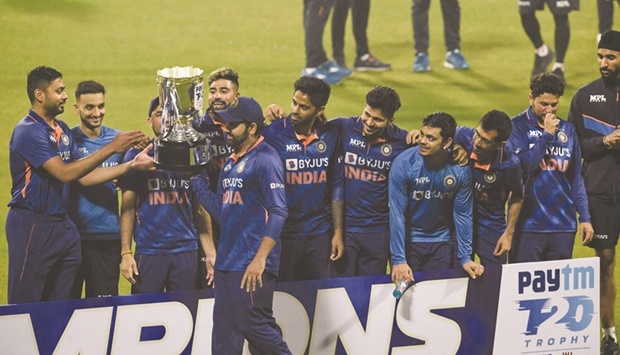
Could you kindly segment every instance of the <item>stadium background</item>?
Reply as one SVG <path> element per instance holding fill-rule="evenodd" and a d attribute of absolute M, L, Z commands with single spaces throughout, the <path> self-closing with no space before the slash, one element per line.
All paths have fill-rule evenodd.
<path fill-rule="evenodd" d="M 89 0 L 0 0 L 0 141 L 4 142 L 0 154 L 0 221 L 0 304 L 5 304 L 8 260 L 4 229 L 11 184 L 8 160 L 8 144 L 13 127 L 26 113 L 30 105 L 26 92 L 26 76 L 31 69 L 40 65 L 52 66 L 62 72 L 69 96 L 64 114 L 58 117 L 72 127 L 79 121 L 73 110 L 75 86 L 79 81 L 93 79 L 106 86 L 106 114 L 104 124 L 121 130 L 140 129 L 151 135 L 145 120 L 149 100 L 157 94 L 156 71 L 167 66 L 190 65 L 200 67 L 207 73 L 221 66 L 231 66 L 240 73 L 240 94 L 255 97 L 264 107 L 271 103 L 278 103 L 288 108 L 293 85 L 305 63 L 302 17 L 303 2 L 292 0 L 173 1 L 163 0 L 142 1 L 110 0 L 101 2 Z M 423 117 L 434 111 L 445 111 L 454 115 L 459 124 L 472 125 L 489 109 L 500 109 L 512 116 L 528 107 L 528 80 L 533 62 L 533 49 L 521 27 L 516 1 L 492 0 L 461 1 L 462 15 L 461 27 L 462 51 L 473 69 L 457 73 L 442 66 L 445 50 L 439 1 L 432 1 L 430 16 L 431 45 L 430 52 L 432 71 L 427 74 L 412 74 L 411 67 L 414 57 L 410 12 L 411 0 L 373 0 L 368 31 L 370 48 L 377 57 L 392 64 L 392 70 L 384 73 L 357 73 L 340 85 L 333 87 L 327 110 L 328 117 L 359 115 L 363 109 L 365 93 L 375 85 L 391 86 L 401 95 L 402 107 L 396 116 L 396 123 L 406 129 L 418 128 Z M 572 96 L 578 87 L 599 77 L 596 59 L 597 14 L 596 1 L 582 1 L 581 11 L 571 13 L 571 41 L 565 65 L 568 85 L 560 104 L 559 116 L 566 118 Z M 553 49 L 553 18 L 547 10 L 538 14 L 546 43 Z M 345 55 L 350 66 L 356 51 L 348 18 Z M 576 244 L 575 257 L 591 256 L 593 251 Z M 331 53 L 329 22 L 324 38 L 326 52 Z M 121 293 L 128 294 L 128 283 L 121 280 Z M 615 24 L 620 29 L 620 12 L 616 6 Z"/>

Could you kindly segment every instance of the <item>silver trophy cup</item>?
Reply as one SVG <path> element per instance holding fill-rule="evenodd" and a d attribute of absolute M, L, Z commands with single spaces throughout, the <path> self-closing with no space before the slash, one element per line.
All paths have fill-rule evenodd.
<path fill-rule="evenodd" d="M 203 70 L 195 67 L 173 67 L 159 70 L 157 79 L 159 90 L 159 95 L 162 111 L 161 135 L 154 149 L 154 161 L 157 167 L 168 170 L 189 170 L 204 166 L 210 160 L 209 147 L 210 143 L 205 134 L 199 132 L 194 129 L 194 125 L 198 127 L 202 119 L 202 110 L 204 94 L 203 87 Z"/>

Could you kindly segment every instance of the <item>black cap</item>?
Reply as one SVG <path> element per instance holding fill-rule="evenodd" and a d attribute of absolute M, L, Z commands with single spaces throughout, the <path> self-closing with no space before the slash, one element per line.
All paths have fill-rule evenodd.
<path fill-rule="evenodd" d="M 602 48 L 620 52 L 620 32 L 613 30 L 608 30 L 602 34 L 601 38 L 598 44 L 598 48 Z"/>
<path fill-rule="evenodd" d="M 159 95 L 151 100 L 148 111 L 148 117 L 150 117 L 151 116 L 153 111 L 155 111 L 160 104 Z"/>
<path fill-rule="evenodd" d="M 251 97 L 239 97 L 237 105 L 235 107 L 229 106 L 226 110 L 215 111 L 223 119 L 228 122 L 239 122 L 246 121 L 251 123 L 255 123 L 259 125 L 264 125 L 264 119 L 262 109 L 259 103 Z"/>

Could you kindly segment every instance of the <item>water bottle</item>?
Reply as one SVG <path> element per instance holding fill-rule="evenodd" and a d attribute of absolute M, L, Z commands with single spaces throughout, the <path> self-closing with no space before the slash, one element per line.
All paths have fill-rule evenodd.
<path fill-rule="evenodd" d="M 401 280 L 397 285 L 393 292 L 393 296 L 397 299 L 400 299 L 407 288 L 408 284 L 408 282 L 404 280 Z"/>

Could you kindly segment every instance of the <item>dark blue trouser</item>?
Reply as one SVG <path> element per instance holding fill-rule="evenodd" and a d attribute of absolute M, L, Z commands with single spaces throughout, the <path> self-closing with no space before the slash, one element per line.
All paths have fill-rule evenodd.
<path fill-rule="evenodd" d="M 454 254 L 455 242 L 408 242 L 407 257 L 407 262 L 413 272 L 436 270 L 442 270 L 449 269 L 454 267 Z"/>
<path fill-rule="evenodd" d="M 136 254 L 135 259 L 139 274 L 136 278 L 136 283 L 132 285 L 132 294 L 154 293 L 163 292 L 193 290 L 197 289 L 198 283 L 198 253 L 196 249 L 192 251 L 173 254 Z"/>
<path fill-rule="evenodd" d="M 484 266 L 493 264 L 497 265 L 506 264 L 508 257 L 508 252 L 498 257 L 493 254 L 498 240 L 499 240 L 500 236 L 489 236 L 477 235 L 474 236 L 472 246 L 474 251 L 478 256 L 482 265 Z"/>
<path fill-rule="evenodd" d="M 330 278 L 331 233 L 316 236 L 311 236 L 303 238 L 290 238 L 282 237 L 281 240 L 282 245 L 279 272 L 279 282 L 321 279 Z"/>
<path fill-rule="evenodd" d="M 575 232 L 540 233 L 528 232 L 515 233 L 514 239 L 517 245 L 512 249 L 515 253 L 511 256 L 511 262 L 527 262 L 557 260 L 571 259 L 573 250 L 575 236 Z"/>
<path fill-rule="evenodd" d="M 372 233 L 361 233 L 345 232 L 345 252 L 343 257 L 334 263 L 332 271 L 332 276 L 337 277 L 361 276 L 386 274 L 387 264 L 390 256 L 389 233 L 387 229 L 385 231 Z"/>
<path fill-rule="evenodd" d="M 215 300 L 213 318 L 212 353 L 231 355 L 242 354 L 244 339 L 247 339 L 253 354 L 292 354 L 282 337 L 281 331 L 273 316 L 272 305 L 276 276 L 268 273 L 263 273 L 262 278 L 263 287 L 257 287 L 255 291 L 248 292 L 240 287 L 244 271 L 225 271 L 215 270 Z"/>
<path fill-rule="evenodd" d="M 9 258 L 8 287 L 8 303 L 26 303 L 44 301 L 69 299 L 78 266 L 81 262 L 81 255 L 80 236 L 74 223 L 67 217 L 47 216 L 23 209 L 11 208 L 8 213 L 6 223 L 6 230 Z"/>

